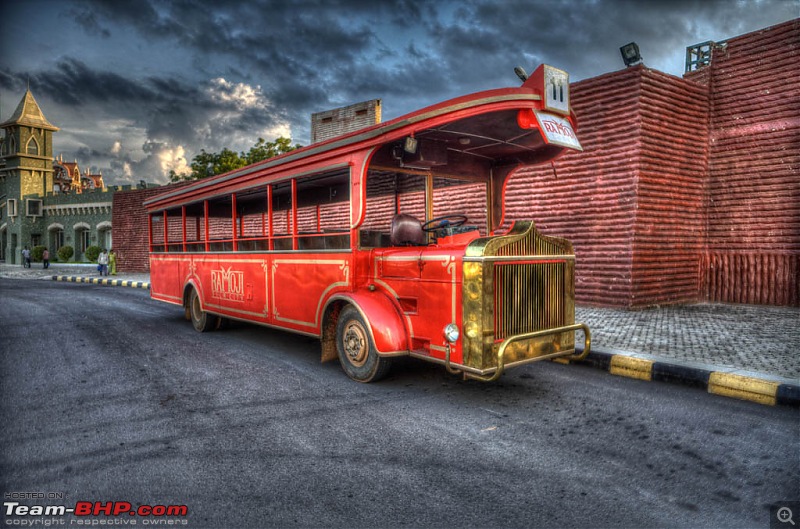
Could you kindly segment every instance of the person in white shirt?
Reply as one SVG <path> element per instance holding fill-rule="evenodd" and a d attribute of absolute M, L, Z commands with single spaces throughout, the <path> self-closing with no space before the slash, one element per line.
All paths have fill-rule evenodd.
<path fill-rule="evenodd" d="M 108 255 L 104 248 L 98 256 L 98 264 L 100 267 L 100 276 L 108 276 Z"/>

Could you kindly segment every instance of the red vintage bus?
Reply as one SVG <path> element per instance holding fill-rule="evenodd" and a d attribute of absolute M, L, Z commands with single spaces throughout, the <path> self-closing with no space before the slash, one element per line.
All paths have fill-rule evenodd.
<path fill-rule="evenodd" d="M 543 64 L 519 87 L 485 91 L 450 100 L 389 121 L 166 192 L 148 200 L 152 298 L 182 306 L 198 332 L 214 330 L 226 319 L 241 320 L 319 337 L 323 362 L 338 358 L 348 377 L 365 383 L 385 376 L 395 356 L 412 356 L 445 365 L 448 372 L 486 381 L 498 379 L 506 368 L 542 359 L 586 357 L 591 346 L 588 326 L 574 321 L 574 253 L 568 240 L 540 235 L 531 220 L 505 222 L 504 193 L 508 178 L 520 167 L 552 160 L 567 149 L 582 149 L 574 133 L 575 119 L 570 107 L 567 73 Z M 575 331 L 583 331 L 583 351 L 575 348 Z"/>

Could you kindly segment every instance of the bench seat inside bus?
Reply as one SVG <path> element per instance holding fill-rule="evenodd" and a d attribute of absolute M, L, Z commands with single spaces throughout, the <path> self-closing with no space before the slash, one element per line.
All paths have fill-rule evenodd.
<path fill-rule="evenodd" d="M 389 233 L 373 230 L 368 230 L 364 229 L 359 232 L 361 244 L 362 247 L 381 248 L 386 247 L 390 247 L 391 243 Z"/>

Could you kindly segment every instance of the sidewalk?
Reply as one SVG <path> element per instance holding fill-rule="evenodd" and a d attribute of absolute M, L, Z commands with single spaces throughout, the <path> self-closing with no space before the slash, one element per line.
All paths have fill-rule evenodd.
<path fill-rule="evenodd" d="M 576 321 L 586 323 L 592 332 L 592 350 L 586 362 L 609 371 L 614 374 L 649 380 L 675 381 L 704 387 L 714 393 L 770 404 L 800 404 L 800 308 L 745 305 L 700 304 L 696 305 L 672 306 L 632 311 L 619 309 L 577 307 Z M 47 270 L 34 263 L 30 270 L 18 265 L 0 264 L 0 278 L 53 280 L 53 276 L 66 276 L 60 280 L 80 278 L 101 279 L 94 265 L 54 264 Z M 149 283 L 149 273 L 120 273 L 116 276 L 101 278 Z M 582 343 L 582 336 L 578 332 L 577 343 Z"/>
<path fill-rule="evenodd" d="M 675 381 L 707 388 L 709 392 L 769 404 L 800 405 L 800 308 L 726 304 L 699 304 L 695 305 L 671 306 L 632 311 L 618 309 L 577 307 L 575 320 L 585 322 L 592 331 L 592 349 L 587 362 L 606 369 L 614 374 L 649 380 Z"/>
<path fill-rule="evenodd" d="M 140 273 L 120 272 L 115 276 L 100 277 L 96 264 L 56 263 L 51 263 L 49 269 L 42 269 L 42 263 L 32 263 L 30 269 L 23 268 L 23 265 L 13 265 L 0 263 L 0 278 L 27 279 L 53 280 L 53 276 L 59 276 L 78 277 L 102 279 L 114 279 L 128 281 L 144 282 L 149 283 L 149 272 Z"/>

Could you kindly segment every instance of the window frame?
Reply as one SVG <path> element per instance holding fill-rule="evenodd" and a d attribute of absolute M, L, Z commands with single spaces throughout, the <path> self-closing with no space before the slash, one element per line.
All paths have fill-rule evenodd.
<path fill-rule="evenodd" d="M 275 252 L 339 252 L 351 250 L 352 231 L 349 225 L 353 197 L 352 168 L 347 166 L 327 168 L 308 175 L 301 175 L 230 191 L 180 205 L 153 211 L 148 214 L 148 237 L 150 253 L 252 253 Z M 342 225 L 333 229 L 324 229 L 323 208 L 329 205 L 335 210 Z M 301 233 L 299 229 L 300 222 L 306 222 L 311 217 L 313 231 Z M 260 234 L 250 234 L 253 222 L 258 222 L 260 217 Z M 327 190 L 329 201 L 321 200 L 326 195 L 319 190 Z M 202 218 L 198 213 L 201 206 L 203 211 Z M 348 193 L 341 197 L 342 189 Z M 302 209 L 303 219 L 298 216 Z"/>

